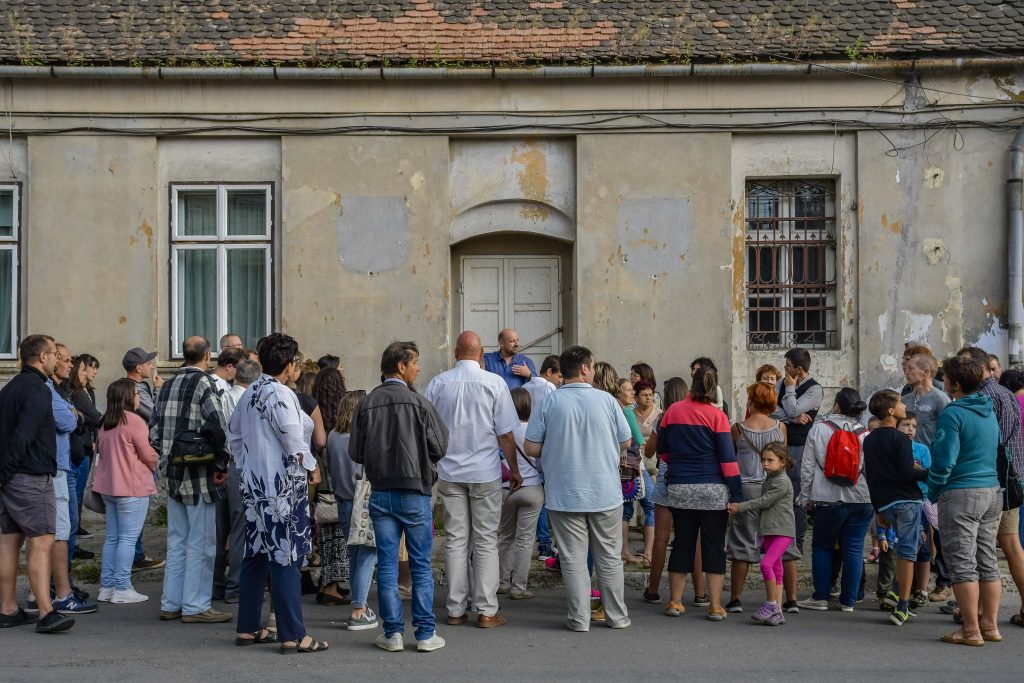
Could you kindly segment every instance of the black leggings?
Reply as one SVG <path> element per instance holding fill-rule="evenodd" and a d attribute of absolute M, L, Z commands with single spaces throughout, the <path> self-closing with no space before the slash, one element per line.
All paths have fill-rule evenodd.
<path fill-rule="evenodd" d="M 671 573 L 693 573 L 697 539 L 699 533 L 704 572 L 712 574 L 725 574 L 726 566 L 725 540 L 728 521 L 727 510 L 696 510 L 671 508 L 675 532 L 668 568 Z"/>

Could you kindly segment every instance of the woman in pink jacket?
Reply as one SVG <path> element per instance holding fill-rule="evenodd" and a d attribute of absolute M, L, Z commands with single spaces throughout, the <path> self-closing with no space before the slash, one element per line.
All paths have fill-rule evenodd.
<path fill-rule="evenodd" d="M 98 460 L 94 471 L 93 492 L 102 495 L 106 508 L 106 538 L 102 555 L 101 584 L 98 600 L 121 604 L 146 601 L 148 596 L 136 592 L 130 580 L 136 542 L 140 536 L 148 509 L 150 496 L 156 492 L 154 476 L 159 457 L 149 442 L 148 428 L 144 420 L 133 412 L 139 404 L 134 381 L 119 378 L 107 389 L 107 407 L 98 436 Z"/>

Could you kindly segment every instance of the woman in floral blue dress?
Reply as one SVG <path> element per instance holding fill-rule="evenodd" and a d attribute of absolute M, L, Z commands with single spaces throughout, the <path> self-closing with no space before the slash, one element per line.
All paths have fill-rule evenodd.
<path fill-rule="evenodd" d="M 302 616 L 300 567 L 311 547 L 310 520 L 307 485 L 318 483 L 320 474 L 309 447 L 314 423 L 300 408 L 295 393 L 283 383 L 293 371 L 298 357 L 298 345 L 291 336 L 275 333 L 265 339 L 258 351 L 263 373 L 243 394 L 230 421 L 228 432 L 230 447 L 240 474 L 240 486 L 246 521 L 244 560 L 241 571 L 236 644 L 245 645 L 280 641 L 282 654 L 326 651 L 327 644 L 306 634 Z M 277 639 L 260 623 L 264 590 L 268 574 L 272 577 L 271 588 L 277 626 Z"/>

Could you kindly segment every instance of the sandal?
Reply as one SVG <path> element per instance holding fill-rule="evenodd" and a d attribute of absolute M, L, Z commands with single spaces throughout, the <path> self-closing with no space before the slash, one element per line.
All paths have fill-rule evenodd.
<path fill-rule="evenodd" d="M 680 603 L 669 602 L 669 603 L 664 612 L 666 616 L 675 617 L 681 616 L 681 615 L 686 613 L 686 608 Z"/>
<path fill-rule="evenodd" d="M 1003 637 L 995 627 L 991 629 L 981 633 L 983 641 L 988 642 L 1003 642 Z"/>
<path fill-rule="evenodd" d="M 721 608 L 715 608 L 713 607 L 708 609 L 707 619 L 713 621 L 724 621 L 727 617 L 727 613 L 725 609 Z"/>
<path fill-rule="evenodd" d="M 651 604 L 659 604 L 661 601 L 661 597 L 659 593 L 655 592 L 651 593 L 646 590 L 643 593 L 643 600 Z"/>
<path fill-rule="evenodd" d="M 961 629 L 954 633 L 945 635 L 941 637 L 941 641 L 946 643 L 970 646 L 973 647 L 982 647 L 985 643 L 984 639 L 980 638 L 976 640 L 967 637 L 967 634 Z"/>
<path fill-rule="evenodd" d="M 1009 620 L 1011 624 L 1024 627 L 1024 612 L 1019 612 L 1012 616 Z"/>
<path fill-rule="evenodd" d="M 236 636 L 235 642 L 236 646 L 247 646 L 256 644 L 277 643 L 276 635 L 265 628 L 259 631 L 250 633 L 251 638 L 247 638 Z"/>
<path fill-rule="evenodd" d="M 310 642 L 308 646 L 302 647 L 301 642 L 290 646 L 282 644 L 280 650 L 282 654 L 311 653 L 323 652 L 328 650 L 329 646 L 327 642 L 317 640 L 309 636 L 305 636 L 310 638 Z"/>

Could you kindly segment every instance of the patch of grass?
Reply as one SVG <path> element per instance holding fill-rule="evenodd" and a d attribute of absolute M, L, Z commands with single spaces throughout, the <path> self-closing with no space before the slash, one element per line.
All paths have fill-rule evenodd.
<path fill-rule="evenodd" d="M 156 507 L 152 515 L 152 526 L 167 528 L 167 509 L 165 505 Z"/>
<path fill-rule="evenodd" d="M 101 566 L 99 562 L 93 561 L 74 561 L 72 564 L 72 575 L 81 583 L 94 584 L 98 584 L 100 580 Z"/>

